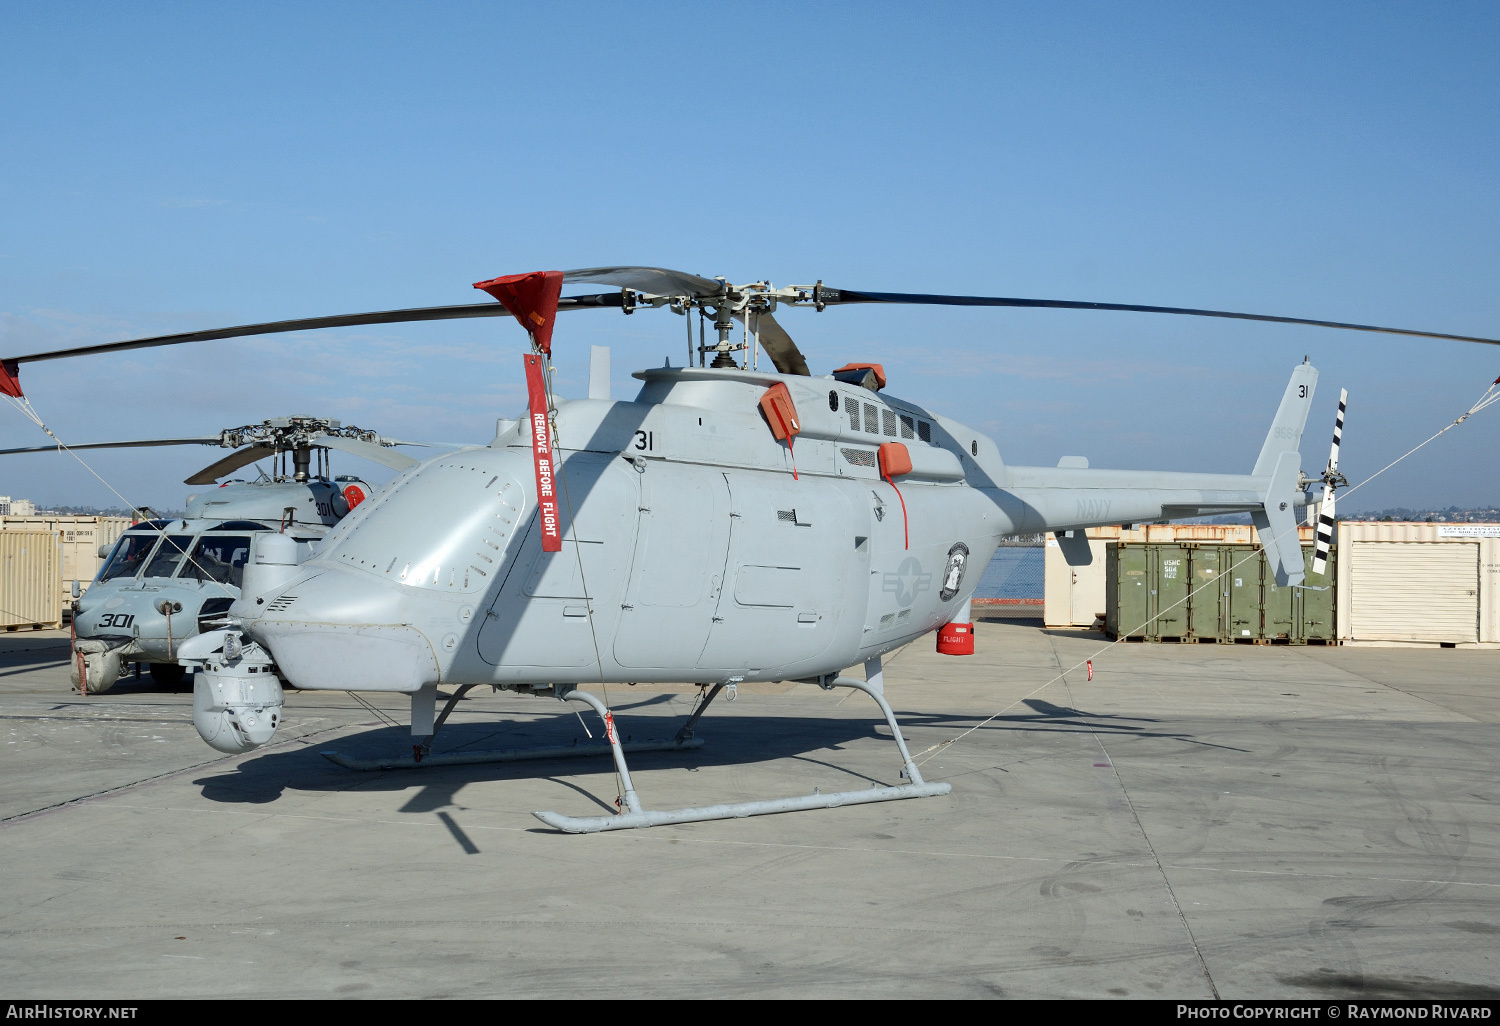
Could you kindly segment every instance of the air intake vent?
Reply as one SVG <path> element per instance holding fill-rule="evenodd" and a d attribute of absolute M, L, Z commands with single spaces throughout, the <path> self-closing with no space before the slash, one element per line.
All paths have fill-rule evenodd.
<path fill-rule="evenodd" d="M 876 452 L 869 450 L 846 448 L 841 448 L 840 451 L 846 461 L 850 464 L 873 469 L 877 466 Z"/>
<path fill-rule="evenodd" d="M 234 599 L 227 597 L 218 597 L 205 600 L 198 613 L 198 628 L 200 633 L 205 633 L 218 627 L 223 626 L 228 610 Z"/>
<path fill-rule="evenodd" d="M 778 510 L 777 515 L 779 521 L 796 523 L 796 514 L 795 510 Z"/>
<path fill-rule="evenodd" d="M 282 595 L 269 604 L 266 608 L 266 612 L 269 613 L 285 611 L 297 600 L 297 596 L 293 595 Z"/>
<path fill-rule="evenodd" d="M 909 621 L 911 614 L 911 609 L 906 609 L 899 612 L 897 619 L 898 623 L 904 624 Z"/>
<path fill-rule="evenodd" d="M 880 620 L 880 627 L 882 630 L 891 626 L 895 619 L 895 614 L 891 613 L 883 615 Z"/>

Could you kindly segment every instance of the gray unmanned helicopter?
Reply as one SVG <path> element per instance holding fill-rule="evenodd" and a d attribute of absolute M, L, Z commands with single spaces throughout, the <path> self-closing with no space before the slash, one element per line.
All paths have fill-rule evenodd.
<path fill-rule="evenodd" d="M 269 741 L 280 720 L 284 682 L 300 688 L 407 693 L 412 697 L 413 755 L 371 762 L 325 753 L 343 766 L 360 769 L 610 753 L 623 786 L 621 814 L 594 818 L 536 813 L 557 830 L 583 832 L 748 816 L 945 794 L 951 785 L 923 781 L 882 692 L 881 657 L 936 628 L 940 652 L 972 652 L 969 599 L 1000 538 L 1013 533 L 1055 531 L 1070 563 L 1089 560 L 1081 528 L 1247 511 L 1259 528 L 1278 585 L 1299 586 L 1307 576 L 1293 510 L 1328 496 L 1339 483 L 1335 451 L 1320 479 L 1301 473 L 1299 447 L 1318 372 L 1307 363 L 1294 368 L 1257 460 L 1247 475 L 1105 470 L 1066 456 L 1057 467 L 1009 467 L 990 438 L 938 412 L 887 394 L 881 368 L 857 363 L 817 377 L 773 314 L 780 307 L 897 303 L 1118 310 L 1303 324 L 1500 344 L 1495 340 L 1323 321 L 1203 310 L 1065 301 L 862 292 L 811 286 L 741 285 L 658 268 L 615 267 L 509 276 L 477 284 L 501 303 L 414 309 L 258 324 L 37 354 L 4 361 L 0 389 L 19 396 L 19 362 L 312 328 L 512 314 L 530 333 L 533 351 L 525 356 L 530 408 L 486 445 L 440 455 L 408 468 L 305 552 L 283 533 L 257 535 L 226 625 L 182 643 L 175 654 L 196 672 L 193 720 L 207 743 L 224 752 L 243 752 Z M 627 769 L 628 752 L 696 748 L 696 723 L 717 695 L 743 681 L 793 680 L 864 691 L 880 706 L 901 754 L 903 785 L 666 811 L 643 809 Z M 558 310 L 663 308 L 711 317 L 718 341 L 688 340 L 691 366 L 639 370 L 640 392 L 632 401 L 610 400 L 607 351 L 595 349 L 588 399 L 558 399 L 548 386 L 553 318 Z M 607 746 L 431 755 L 432 738 L 464 692 L 483 685 L 584 703 L 604 718 Z M 698 683 L 702 696 L 674 739 L 622 745 L 609 708 L 579 682 Z M 619 291 L 561 298 L 563 283 L 609 284 Z M 440 683 L 454 690 L 440 716 L 435 701 Z M 841 675 L 863 662 L 866 680 Z M 757 368 L 762 348 L 775 370 Z"/>
<path fill-rule="evenodd" d="M 69 446 L 75 450 L 204 445 L 236 450 L 186 479 L 188 485 L 213 485 L 223 476 L 267 457 L 279 462 L 275 472 L 251 481 L 232 481 L 188 498 L 185 518 L 144 520 L 133 525 L 111 546 L 100 546 L 104 563 L 87 591 L 75 594 L 73 615 L 74 647 L 71 663 L 74 688 L 93 694 L 109 689 L 127 663 L 146 664 L 156 684 L 174 688 L 182 683 L 186 670 L 178 663 L 177 646 L 209 625 L 217 625 L 239 594 L 243 567 L 256 534 L 271 532 L 287 533 L 304 558 L 332 525 L 378 490 L 356 475 L 329 476 L 330 449 L 357 455 L 401 471 L 418 461 L 393 450 L 393 446 L 422 444 L 383 438 L 375 432 L 321 418 L 284 416 L 202 437 L 106 442 Z M 0 450 L 0 456 L 59 451 L 57 445 Z"/>

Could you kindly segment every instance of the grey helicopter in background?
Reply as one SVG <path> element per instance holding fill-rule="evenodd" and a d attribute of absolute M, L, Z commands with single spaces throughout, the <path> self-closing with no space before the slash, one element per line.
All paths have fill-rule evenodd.
<path fill-rule="evenodd" d="M 195 671 L 194 722 L 207 743 L 224 752 L 246 752 L 270 740 L 281 718 L 284 686 L 410 694 L 412 757 L 371 761 L 324 753 L 352 770 L 609 753 L 621 781 L 620 814 L 587 818 L 537 812 L 554 829 L 582 832 L 750 816 L 946 794 L 951 785 L 924 782 L 882 691 L 882 656 L 936 629 L 940 652 L 972 652 L 970 596 L 1001 537 L 1054 531 L 1070 563 L 1089 560 L 1083 527 L 1249 512 L 1279 586 L 1297 586 L 1324 569 L 1323 531 L 1312 566 L 1305 565 L 1294 509 L 1324 500 L 1320 519 L 1331 520 L 1337 448 L 1320 478 L 1301 473 L 1300 444 L 1318 373 L 1308 362 L 1294 368 L 1256 462 L 1246 474 L 1094 469 L 1081 457 L 1063 457 L 1055 467 L 1007 466 L 991 438 L 941 413 L 887 393 L 883 368 L 855 362 L 818 377 L 773 314 L 778 308 L 883 303 L 1109 310 L 1244 319 L 1500 344 L 1495 340 L 1336 322 L 1194 309 L 1066 301 L 854 291 L 813 286 L 742 285 L 659 268 L 612 267 L 506 276 L 475 284 L 499 301 L 257 324 L 14 357 L 1 362 L 0 390 L 19 396 L 20 362 L 323 327 L 512 314 L 529 333 L 526 415 L 501 423 L 491 444 L 433 457 L 405 470 L 305 551 L 281 532 L 257 535 L 226 623 L 179 646 L 177 657 Z M 628 752 L 696 748 L 695 726 L 715 696 L 741 682 L 780 679 L 863 691 L 879 705 L 900 752 L 904 784 L 668 811 L 643 808 L 628 771 Z M 712 320 L 717 342 L 688 334 L 689 365 L 637 371 L 641 392 L 631 401 L 610 398 L 607 350 L 595 349 L 588 398 L 560 399 L 549 384 L 552 331 L 557 311 L 612 307 L 628 313 L 662 307 Z M 432 738 L 465 692 L 481 685 L 591 705 L 604 720 L 606 744 L 488 753 L 431 753 Z M 699 684 L 701 698 L 675 738 L 622 744 L 610 708 L 578 684 L 644 681 Z M 603 283 L 617 292 L 561 297 L 564 283 Z M 437 715 L 437 686 L 453 689 Z M 863 662 L 865 680 L 843 675 Z M 775 370 L 757 367 L 763 349 Z"/>
<path fill-rule="evenodd" d="M 208 491 L 188 496 L 184 518 L 138 520 L 112 544 L 100 547 L 101 568 L 86 592 L 74 585 L 72 676 L 74 687 L 84 693 L 102 693 L 118 679 L 126 665 L 147 666 L 155 683 L 167 687 L 181 686 L 186 673 L 177 656 L 177 645 L 223 619 L 239 593 L 244 564 L 256 535 L 276 531 L 290 538 L 304 558 L 330 528 L 379 489 L 356 475 L 330 476 L 328 461 L 331 450 L 356 455 L 400 471 L 418 462 L 392 447 L 424 444 L 385 438 L 374 432 L 320 417 L 279 417 L 198 437 L 88 443 L 69 447 L 78 450 L 200 445 L 236 450 L 186 479 L 188 485 L 215 485 L 225 475 L 269 457 L 276 463 L 275 472 L 251 481 L 227 481 Z M 55 445 L 0 450 L 0 456 L 60 451 Z"/>

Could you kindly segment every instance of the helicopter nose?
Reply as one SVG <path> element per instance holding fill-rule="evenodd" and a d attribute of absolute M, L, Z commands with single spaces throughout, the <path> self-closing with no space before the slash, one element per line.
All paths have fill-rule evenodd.
<path fill-rule="evenodd" d="M 410 596 L 401 596 L 389 587 L 373 586 L 358 574 L 329 567 L 292 585 L 266 605 L 260 617 L 245 624 L 246 633 L 272 655 L 284 679 L 301 689 L 362 690 L 408 692 L 439 682 L 440 670 L 433 644 L 411 621 L 415 619 Z"/>
<path fill-rule="evenodd" d="M 441 638 L 443 652 L 451 659 L 463 610 L 471 610 L 492 588 L 519 541 L 532 506 L 522 475 L 530 469 L 527 453 L 483 448 L 436 457 L 387 485 L 374 499 L 361 504 L 307 563 L 271 565 L 273 584 L 263 590 L 251 586 L 254 568 L 246 565 L 246 592 L 254 595 L 235 607 L 250 618 L 245 629 L 273 655 L 287 679 L 304 688 L 413 691 L 439 680 L 441 662 L 433 641 Z"/>

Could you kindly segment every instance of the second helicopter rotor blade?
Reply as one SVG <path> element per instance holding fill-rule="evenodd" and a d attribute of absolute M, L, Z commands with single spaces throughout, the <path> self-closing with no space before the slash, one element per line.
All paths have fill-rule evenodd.
<path fill-rule="evenodd" d="M 381 324 L 504 316 L 510 316 L 505 307 L 496 302 L 451 306 L 413 308 L 268 322 L 69 348 L 2 358 L 5 362 L 19 364 L 79 356 L 105 354 L 139 349 L 232 338 L 317 329 Z M 620 292 L 561 298 L 558 310 L 616 307 L 623 305 Z"/>
<path fill-rule="evenodd" d="M 828 305 L 870 303 L 1091 310 L 1134 312 L 1193 316 L 1292 324 L 1428 338 L 1500 345 L 1500 339 L 1315 319 L 1191 308 L 1079 301 L 905 293 L 869 292 L 819 287 L 815 301 Z"/>
<path fill-rule="evenodd" d="M 770 313 L 760 313 L 753 318 L 752 323 L 758 330 L 760 344 L 770 358 L 778 373 L 807 376 L 811 373 L 799 348 L 782 326 Z M 744 320 L 743 315 L 735 314 L 736 319 Z"/>
<path fill-rule="evenodd" d="M 217 435 L 209 437 L 170 439 L 159 439 L 89 443 L 63 446 L 58 444 L 7 449 L 0 450 L 0 455 L 7 455 L 40 452 L 54 452 L 75 450 L 190 445 L 195 444 L 217 446 L 221 445 L 221 437 Z"/>
<path fill-rule="evenodd" d="M 208 485 L 216 483 L 220 477 L 265 457 L 275 455 L 276 449 L 267 446 L 255 445 L 234 452 L 186 479 L 184 483 L 190 485 Z"/>
<path fill-rule="evenodd" d="M 662 268 L 638 266 L 614 266 L 570 270 L 564 272 L 564 283 L 608 284 L 660 296 L 684 296 L 703 297 L 720 295 L 725 286 L 722 282 L 685 272 Z"/>
<path fill-rule="evenodd" d="M 364 458 L 399 471 L 415 465 L 420 461 L 382 445 L 357 439 L 324 434 L 320 434 L 312 439 L 312 445 L 337 450 Z"/>

